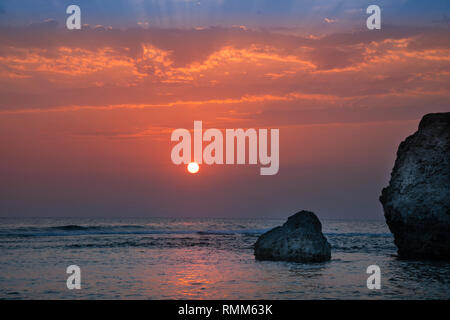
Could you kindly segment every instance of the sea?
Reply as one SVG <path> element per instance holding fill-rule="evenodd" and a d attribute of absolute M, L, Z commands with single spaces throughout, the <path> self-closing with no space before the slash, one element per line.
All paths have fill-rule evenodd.
<path fill-rule="evenodd" d="M 296 263 L 290 262 L 256 261 L 253 252 L 253 246 L 258 236 L 276 226 L 282 225 L 286 219 L 146 218 L 0 218 L 0 299 L 450 299 L 450 263 L 433 261 L 408 261 L 397 258 L 393 238 L 384 221 L 334 220 L 322 220 L 323 231 L 332 247 L 332 261 L 321 263 Z M 367 267 L 377 265 L 380 269 L 381 289 L 369 289 L 367 285 Z M 69 265 L 79 266 L 81 289 L 68 289 L 67 280 L 71 275 L 66 272 Z"/>

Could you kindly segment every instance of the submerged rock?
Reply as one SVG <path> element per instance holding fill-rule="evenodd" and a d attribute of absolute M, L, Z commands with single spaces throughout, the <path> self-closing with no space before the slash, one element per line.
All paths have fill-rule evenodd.
<path fill-rule="evenodd" d="M 301 211 L 288 218 L 287 222 L 280 227 L 277 227 L 261 235 L 256 242 L 254 248 L 254 252 L 256 260 L 277 260 L 301 262 L 321 262 L 331 260 L 331 247 L 321 230 L 322 226 L 318 218 L 314 213 L 307 211 Z"/>
<path fill-rule="evenodd" d="M 400 144 L 390 181 L 389 186 L 383 189 L 380 199 L 383 206 L 386 221 L 394 237 L 399 256 L 403 258 L 411 258 L 450 259 L 450 162 L 450 113 L 426 114 L 422 119 L 417 132 L 407 138 Z"/>

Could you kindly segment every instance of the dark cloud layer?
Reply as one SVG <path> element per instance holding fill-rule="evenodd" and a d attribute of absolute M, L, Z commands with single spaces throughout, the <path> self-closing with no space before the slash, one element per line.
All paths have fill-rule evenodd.
<path fill-rule="evenodd" d="M 68 100 L 73 105 L 93 105 L 131 103 L 168 103 L 173 98 L 158 95 L 162 88 L 176 91 L 178 96 L 186 100 L 200 100 L 231 97 L 236 98 L 246 95 L 258 95 L 265 86 L 264 92 L 274 95 L 283 95 L 298 91 L 308 94 L 323 94 L 345 97 L 392 93 L 393 86 L 399 91 L 426 86 L 426 82 L 431 83 L 435 89 L 437 81 L 414 78 L 414 73 L 418 76 L 424 71 L 424 67 L 412 65 L 392 74 L 386 71 L 377 78 L 374 70 L 364 73 L 378 57 L 393 59 L 388 57 L 394 49 L 400 54 L 438 50 L 437 55 L 445 55 L 450 48 L 448 29 L 434 28 L 387 27 L 381 32 L 366 31 L 334 34 L 319 38 L 278 34 L 267 31 L 215 28 L 201 30 L 147 29 L 109 30 L 101 27 L 93 28 L 87 27 L 80 31 L 71 32 L 58 28 L 55 20 L 22 27 L 0 27 L 0 55 L 4 59 L 0 66 L 6 76 L 0 79 L 4 84 L 0 90 L 3 110 L 26 108 L 52 108 L 66 105 Z M 215 63 L 208 60 L 225 48 L 232 48 L 234 57 L 230 57 L 231 61 L 238 59 L 243 63 L 259 58 L 264 63 L 272 63 L 274 71 L 265 73 L 269 76 L 277 70 L 276 59 L 285 72 L 264 80 L 247 76 L 246 82 L 239 85 L 232 81 L 219 82 L 216 86 L 197 81 L 171 81 L 177 71 L 182 70 L 188 78 L 186 69 L 193 65 L 204 69 L 216 67 L 204 64 Z M 133 72 L 128 80 L 137 82 L 131 87 L 126 83 L 111 83 L 107 86 L 96 86 L 91 78 L 107 69 L 112 60 Z M 446 70 L 445 57 L 434 57 L 443 61 L 439 62 L 422 56 L 421 60 L 430 65 L 430 72 Z M 304 70 L 282 64 L 284 58 L 292 64 L 304 63 L 313 66 Z M 89 70 L 89 63 L 80 71 L 75 64 L 91 59 L 98 66 Z M 57 80 L 66 68 L 65 80 L 70 84 L 64 86 Z M 151 46 L 149 56 L 143 58 L 145 46 Z M 357 84 L 352 81 L 352 72 L 360 77 Z M 23 82 L 30 90 L 23 92 Z M 76 80 L 77 86 L 70 85 L 72 79 Z M 258 58 L 259 53 L 267 56 Z M 18 81 L 14 76 L 25 79 Z M 237 81 L 244 77 L 238 76 Z"/>

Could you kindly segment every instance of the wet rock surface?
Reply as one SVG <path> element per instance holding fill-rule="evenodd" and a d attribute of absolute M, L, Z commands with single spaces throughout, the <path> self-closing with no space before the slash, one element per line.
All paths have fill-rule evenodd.
<path fill-rule="evenodd" d="M 394 236 L 399 256 L 403 258 L 416 259 L 435 259 L 450 260 L 450 254 L 450 162 L 450 113 L 426 114 L 422 119 L 416 132 L 400 144 L 388 187 L 383 189 L 380 199 L 384 209 L 384 214 L 388 225 Z"/>
<path fill-rule="evenodd" d="M 291 261 L 298 262 L 321 262 L 331 260 L 331 249 L 330 245 L 325 237 L 322 233 L 322 226 L 318 218 L 314 213 L 307 211 L 301 211 L 288 218 L 286 223 L 267 232 L 260 236 L 256 242 L 254 248 L 255 259 L 260 260 Z"/>

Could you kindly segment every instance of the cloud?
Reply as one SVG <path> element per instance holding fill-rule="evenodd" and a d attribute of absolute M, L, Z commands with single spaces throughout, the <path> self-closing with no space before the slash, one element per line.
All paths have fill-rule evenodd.
<path fill-rule="evenodd" d="M 125 30 L 87 27 L 75 32 L 59 29 L 53 20 L 30 26 L 0 28 L 0 111 L 1 115 L 88 111 L 185 109 L 220 110 L 220 121 L 252 120 L 247 114 L 243 116 L 242 111 L 250 107 L 257 115 L 269 115 L 283 109 L 288 116 L 282 121 L 298 121 L 297 110 L 328 110 L 334 115 L 337 109 L 374 108 L 402 106 L 433 103 L 433 108 L 440 108 L 449 102 L 450 58 L 450 44 L 447 28 L 424 28 L 386 27 L 382 33 L 367 31 L 329 34 L 322 37 L 311 37 L 292 34 L 282 34 L 268 30 L 256 30 L 237 28 L 210 28 L 186 30 L 147 28 L 136 28 Z M 255 116 L 252 121 L 263 121 Z"/>
<path fill-rule="evenodd" d="M 329 18 L 325 17 L 327 18 L 324 18 L 324 22 L 329 23 L 327 24 L 332 24 L 337 22 L 337 19 L 333 19 Z"/>

